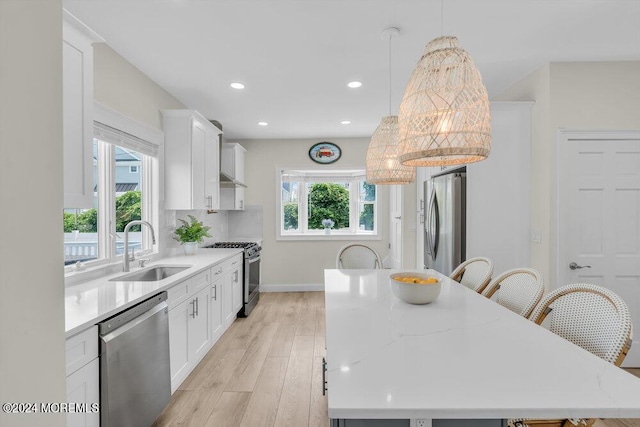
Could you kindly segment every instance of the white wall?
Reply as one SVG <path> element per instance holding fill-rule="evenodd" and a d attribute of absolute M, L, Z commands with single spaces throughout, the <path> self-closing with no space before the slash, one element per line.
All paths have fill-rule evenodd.
<path fill-rule="evenodd" d="M 364 168 L 365 157 L 369 142 L 369 138 L 355 138 L 353 139 L 330 139 L 342 149 L 342 158 L 332 165 L 319 165 L 310 160 L 308 154 L 309 148 L 320 140 L 255 140 L 239 141 L 247 150 L 246 156 L 245 181 L 248 187 L 246 191 L 246 205 L 263 205 L 263 227 L 262 280 L 265 285 L 294 285 L 298 284 L 315 285 L 324 283 L 324 268 L 335 268 L 335 259 L 338 249 L 351 240 L 311 241 L 276 241 L 277 216 L 276 209 L 276 198 L 280 196 L 276 183 L 276 167 L 334 168 Z M 382 231 L 383 240 L 365 241 L 366 244 L 375 248 L 383 258 L 388 254 L 388 189 L 380 186 L 378 207 L 379 217 L 378 225 Z"/>
<path fill-rule="evenodd" d="M 0 234 L 2 241 L 0 250 L 0 402 L 66 402 L 64 332 L 64 290 L 62 244 L 63 240 L 62 219 L 63 206 L 62 161 L 62 6 L 59 0 L 24 1 L 19 0 L 1 0 L 0 5 L 0 191 Z M 0 411 L 0 425 L 16 427 L 25 426 L 65 426 L 65 414 L 6 414 Z"/>
<path fill-rule="evenodd" d="M 105 43 L 94 43 L 94 97 L 96 101 L 113 109 L 137 121 L 162 131 L 162 124 L 161 109 L 176 109 L 187 108 L 178 100 L 127 61 L 110 47 Z"/>
<path fill-rule="evenodd" d="M 563 284 L 555 284 L 556 270 L 557 229 L 556 218 L 557 202 L 556 197 L 556 156 L 557 134 L 559 128 L 570 130 L 640 130 L 640 61 L 608 62 L 551 63 L 540 68 L 499 95 L 495 100 L 510 101 L 535 101 L 532 118 L 531 209 L 532 228 L 539 228 L 542 232 L 542 244 L 531 243 L 531 265 L 542 273 L 549 290 Z"/>

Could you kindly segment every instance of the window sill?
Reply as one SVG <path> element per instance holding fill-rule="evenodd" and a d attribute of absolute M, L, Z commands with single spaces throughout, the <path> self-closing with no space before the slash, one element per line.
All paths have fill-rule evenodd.
<path fill-rule="evenodd" d="M 358 241 L 362 240 L 363 241 L 367 240 L 371 241 L 376 240 L 382 240 L 382 236 L 378 234 L 354 234 L 334 232 L 329 235 L 321 234 L 298 234 L 276 235 L 276 241 Z"/>

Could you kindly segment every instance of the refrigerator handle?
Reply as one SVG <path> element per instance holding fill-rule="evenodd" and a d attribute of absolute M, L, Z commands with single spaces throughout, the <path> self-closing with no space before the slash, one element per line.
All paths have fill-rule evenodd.
<path fill-rule="evenodd" d="M 437 196 L 434 190 L 433 197 L 432 206 L 433 206 L 432 210 L 431 221 L 433 221 L 435 226 L 435 235 L 431 238 L 433 239 L 432 248 L 432 253 L 434 260 L 437 256 L 438 249 L 439 243 L 440 227 L 439 220 L 439 206 Z"/>

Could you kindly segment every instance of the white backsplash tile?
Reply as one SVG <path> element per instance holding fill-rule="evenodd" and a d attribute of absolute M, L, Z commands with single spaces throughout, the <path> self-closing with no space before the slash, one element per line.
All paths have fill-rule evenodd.
<path fill-rule="evenodd" d="M 252 237 L 256 238 L 257 237 L 261 238 L 263 234 L 263 209 L 262 205 L 247 205 L 243 211 L 228 211 L 228 237 L 231 238 Z"/>

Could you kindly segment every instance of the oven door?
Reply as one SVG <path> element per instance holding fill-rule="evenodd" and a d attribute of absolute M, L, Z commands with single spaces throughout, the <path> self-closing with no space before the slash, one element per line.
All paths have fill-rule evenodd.
<path fill-rule="evenodd" d="M 244 317 L 248 316 L 259 300 L 259 287 L 261 280 L 261 257 L 259 252 L 255 257 L 245 259 L 244 296 Z"/>

